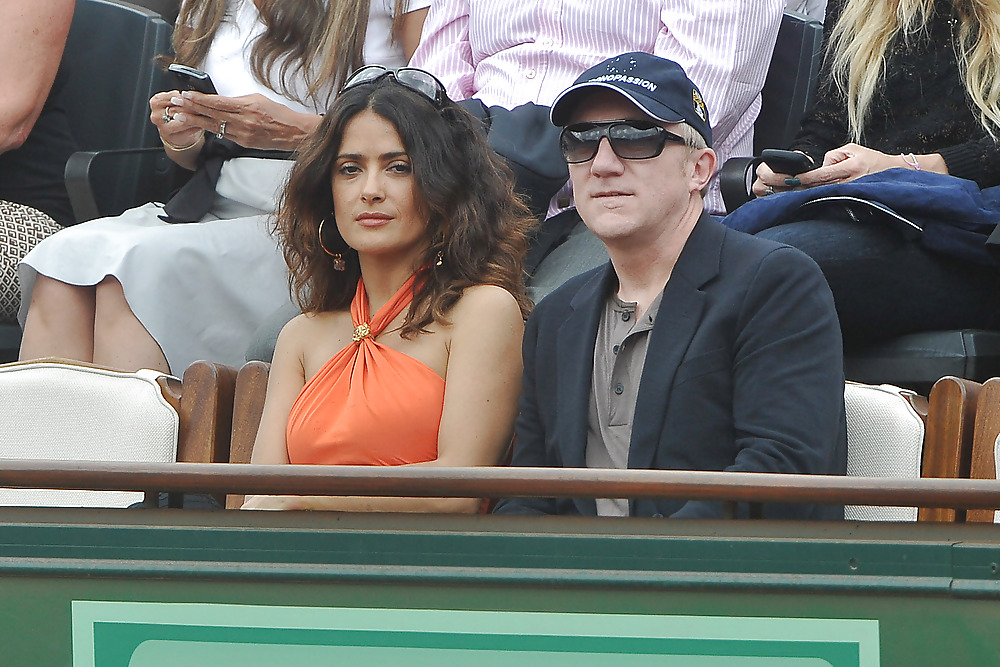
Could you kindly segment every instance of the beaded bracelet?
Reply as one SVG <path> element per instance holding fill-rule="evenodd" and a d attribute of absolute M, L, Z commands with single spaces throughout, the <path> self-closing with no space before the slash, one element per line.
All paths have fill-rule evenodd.
<path fill-rule="evenodd" d="M 186 146 L 180 147 L 174 145 L 166 140 L 161 136 L 160 138 L 163 145 L 168 148 L 176 152 L 181 152 L 189 150 L 197 145 L 202 139 L 204 135 L 199 135 L 192 143 Z"/>
<path fill-rule="evenodd" d="M 901 152 L 900 157 L 906 164 L 914 169 L 914 170 L 918 171 L 922 170 L 916 157 L 913 153 L 903 154 Z"/>

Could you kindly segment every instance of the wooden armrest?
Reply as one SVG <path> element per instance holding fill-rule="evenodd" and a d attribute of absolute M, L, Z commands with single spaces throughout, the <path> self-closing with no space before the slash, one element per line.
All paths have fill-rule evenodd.
<path fill-rule="evenodd" d="M 177 456 L 178 461 L 207 463 L 228 461 L 236 375 L 236 370 L 226 365 L 204 361 L 195 361 L 184 373 L 179 407 L 180 423 Z"/>
<path fill-rule="evenodd" d="M 947 375 L 936 382 L 930 391 L 924 446 L 922 455 L 921 476 L 925 478 L 965 478 L 969 476 L 977 401 L 982 386 L 977 382 Z M 918 515 L 918 521 L 965 521 L 965 513 L 943 508 L 920 508 Z"/>
<path fill-rule="evenodd" d="M 994 444 L 1000 432 L 1000 378 L 991 378 L 983 384 L 977 404 L 970 470 L 970 477 L 979 480 L 996 480 L 996 464 L 994 450 Z M 994 511 L 990 509 L 979 509 L 967 511 L 967 522 L 994 522 Z"/>
<path fill-rule="evenodd" d="M 270 364 L 260 361 L 250 361 L 241 368 L 237 376 L 232 424 L 232 434 L 228 460 L 232 463 L 249 463 L 261 418 L 266 392 Z M 244 499 L 243 494 L 230 494 L 226 500 L 226 508 L 237 509 L 242 506 Z"/>

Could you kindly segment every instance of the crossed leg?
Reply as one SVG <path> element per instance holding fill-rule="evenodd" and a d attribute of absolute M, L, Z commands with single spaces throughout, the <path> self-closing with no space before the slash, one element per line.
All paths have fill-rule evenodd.
<path fill-rule="evenodd" d="M 22 360 L 53 356 L 88 362 L 128 371 L 146 367 L 169 373 L 169 367 L 160 347 L 136 317 L 127 303 L 120 283 L 113 276 L 109 276 L 96 286 L 75 286 L 40 275 L 36 281 L 25 323 L 19 357 Z"/>

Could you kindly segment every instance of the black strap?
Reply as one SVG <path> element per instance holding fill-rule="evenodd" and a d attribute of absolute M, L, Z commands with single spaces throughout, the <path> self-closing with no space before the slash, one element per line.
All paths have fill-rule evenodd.
<path fill-rule="evenodd" d="M 217 185 L 224 162 L 229 159 L 239 157 L 252 157 L 270 159 L 291 159 L 293 153 L 289 151 L 266 150 L 245 148 L 228 139 L 209 136 L 199 154 L 198 161 L 198 168 L 191 178 L 164 206 L 164 215 L 158 216 L 167 223 L 187 223 L 200 221 L 208 212 L 214 200 Z"/>

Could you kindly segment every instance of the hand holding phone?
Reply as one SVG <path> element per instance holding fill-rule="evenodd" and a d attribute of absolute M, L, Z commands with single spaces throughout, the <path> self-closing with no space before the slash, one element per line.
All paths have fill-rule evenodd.
<path fill-rule="evenodd" d="M 168 66 L 168 70 L 174 77 L 178 85 L 179 90 L 192 90 L 206 94 L 217 94 L 214 84 L 208 74 L 200 70 L 178 63 L 173 63 Z"/>
<path fill-rule="evenodd" d="M 764 149 L 761 154 L 761 161 L 766 164 L 777 174 L 787 174 L 793 176 L 812 170 L 820 166 L 813 161 L 811 157 L 803 153 L 795 151 L 772 149 Z"/>

